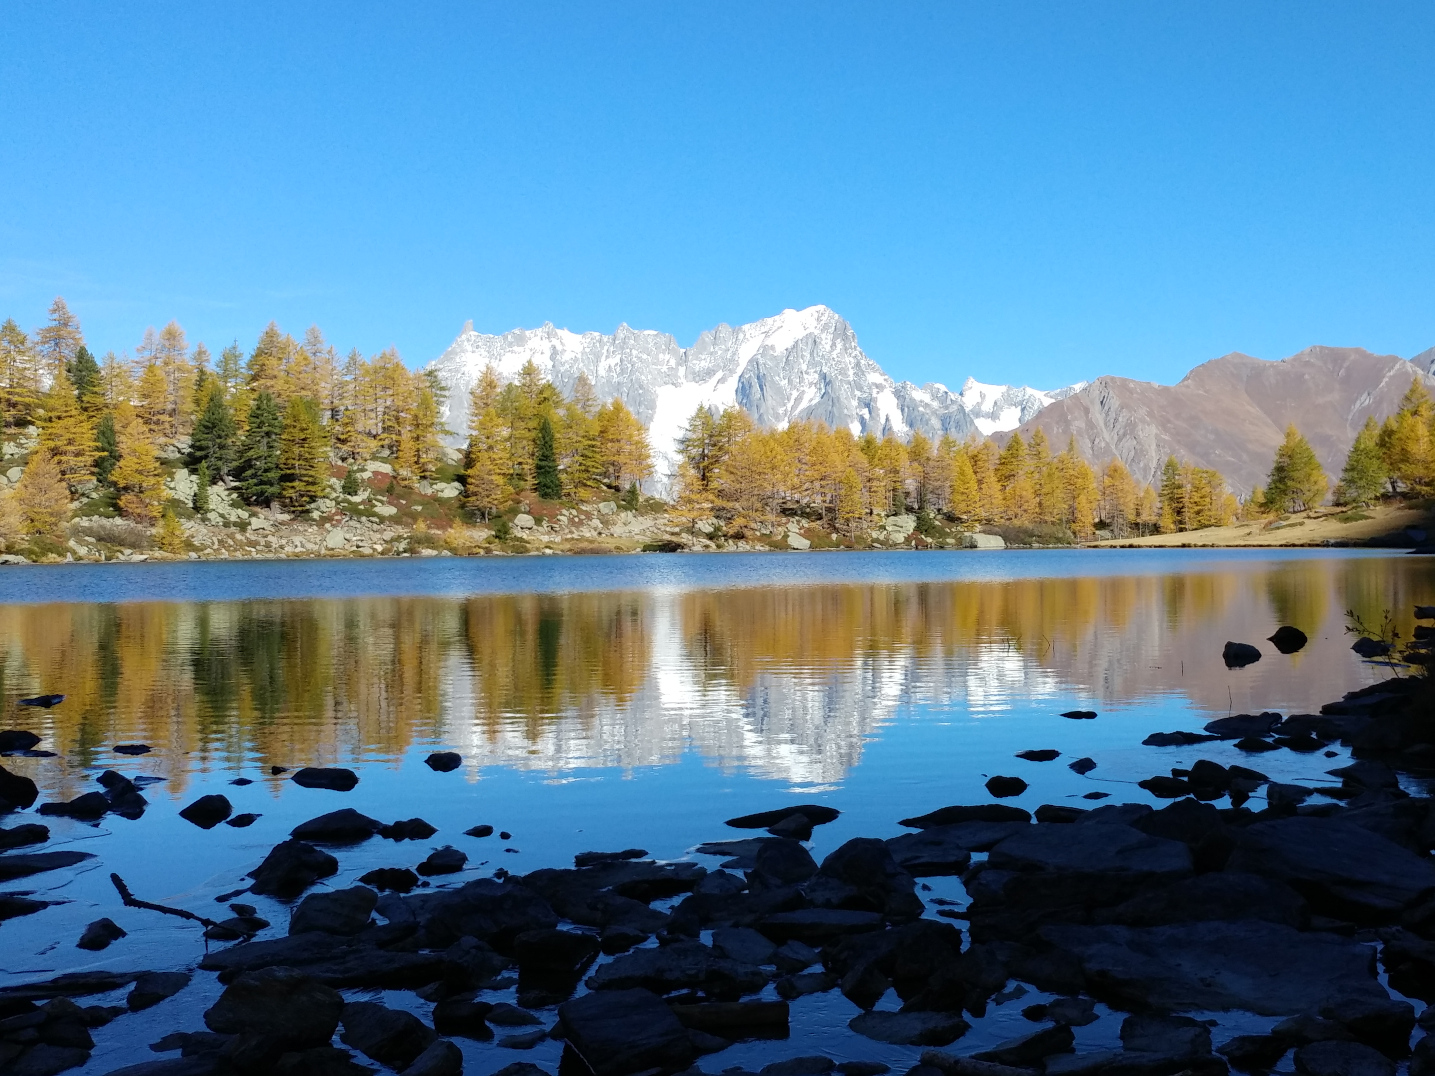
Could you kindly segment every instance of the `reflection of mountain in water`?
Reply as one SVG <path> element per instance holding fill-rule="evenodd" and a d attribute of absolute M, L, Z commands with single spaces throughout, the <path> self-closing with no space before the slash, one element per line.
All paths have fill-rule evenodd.
<path fill-rule="evenodd" d="M 108 761 L 115 742 L 144 741 L 157 746 L 144 767 L 173 778 L 166 789 L 179 795 L 189 770 L 398 758 L 413 744 L 439 742 L 457 747 L 473 766 L 499 765 L 549 772 L 662 765 L 692 751 L 713 764 L 802 785 L 835 783 L 860 761 L 864 743 L 906 708 L 949 710 L 976 719 L 1016 707 L 1112 706 L 1174 692 L 1211 713 L 1255 708 L 1310 709 L 1350 688 L 1365 675 L 1349 654 L 1342 613 L 1353 607 L 1369 622 L 1430 597 L 1433 568 L 1414 558 L 1317 557 L 1274 561 L 1235 561 L 1165 574 L 943 583 L 780 587 L 714 591 L 509 595 L 445 598 L 0 607 L 0 703 L 10 709 L 19 695 L 59 689 L 70 697 L 62 708 L 30 718 L 62 755 L 52 763 L 15 762 L 65 792 L 88 781 L 81 768 Z M 1225 639 L 1260 641 L 1282 621 L 1302 628 L 1313 640 L 1304 653 L 1229 673 L 1218 658 Z"/>

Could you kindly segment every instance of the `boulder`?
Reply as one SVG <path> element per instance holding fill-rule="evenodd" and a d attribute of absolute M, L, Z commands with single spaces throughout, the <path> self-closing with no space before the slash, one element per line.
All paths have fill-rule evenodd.
<path fill-rule="evenodd" d="M 108 918 L 102 918 L 88 924 L 76 945 L 79 948 L 91 951 L 99 951 L 105 949 L 115 941 L 127 936 L 127 932 Z"/>
<path fill-rule="evenodd" d="M 178 812 L 180 817 L 202 829 L 209 830 L 229 818 L 233 811 L 233 807 L 227 797 L 217 794 L 212 794 L 201 797 Z"/>
<path fill-rule="evenodd" d="M 1059 715 L 1065 718 L 1076 720 L 1090 720 L 1095 719 L 1098 715 L 1097 711 L 1087 710 L 1071 710 Z"/>
<path fill-rule="evenodd" d="M 1068 764 L 1068 768 L 1079 775 L 1084 775 L 1098 767 L 1095 761 L 1089 757 L 1083 757 Z"/>
<path fill-rule="evenodd" d="M 185 989 L 191 981 L 190 974 L 183 972 L 148 972 L 138 978 L 126 999 L 126 1005 L 130 1011 L 135 1012 L 152 1007 Z"/>
<path fill-rule="evenodd" d="M 39 736 L 27 730 L 0 730 L 0 754 L 6 754 L 31 750 L 38 746 L 41 740 Z"/>
<path fill-rule="evenodd" d="M 42 804 L 38 809 L 38 814 L 69 817 L 85 821 L 95 821 L 110 811 L 112 804 L 107 796 L 99 792 L 89 792 L 69 801 Z"/>
<path fill-rule="evenodd" d="M 1204 726 L 1205 731 L 1221 739 L 1239 739 L 1249 736 L 1263 737 L 1269 734 L 1281 721 L 1281 714 L 1274 712 L 1265 712 L 1257 715 L 1243 714 L 1212 720 Z"/>
<path fill-rule="evenodd" d="M 874 911 L 894 918 L 916 918 L 922 914 L 922 903 L 915 895 L 915 879 L 898 864 L 884 841 L 872 838 L 855 838 L 846 842 L 826 857 L 815 875 L 805 888 L 806 895 L 815 906 Z"/>
<path fill-rule="evenodd" d="M 1386 656 L 1391 652 L 1393 648 L 1391 643 L 1366 637 L 1361 637 L 1349 648 L 1361 657 L 1368 660 Z"/>
<path fill-rule="evenodd" d="M 1356 1040 L 1373 1047 L 1393 1058 L 1403 1058 L 1408 1054 L 1410 1037 L 1416 1022 L 1415 1008 L 1408 1002 L 1391 998 L 1355 997 L 1330 1002 L 1320 1008 L 1319 1017 L 1333 1021 L 1347 1029 Z"/>
<path fill-rule="evenodd" d="M 1304 1076 L 1395 1076 L 1396 1065 L 1375 1049 L 1356 1042 L 1324 1041 L 1300 1047 L 1295 1054 L 1296 1071 Z"/>
<path fill-rule="evenodd" d="M 1138 786 L 1149 792 L 1155 797 L 1165 799 L 1175 799 L 1191 795 L 1192 789 L 1189 783 L 1178 778 L 1161 775 L 1157 775 L 1138 782 Z"/>
<path fill-rule="evenodd" d="M 493 1031 L 486 1021 L 486 1017 L 493 1007 L 491 1003 L 478 1001 L 470 994 L 462 994 L 440 1000 L 433 1009 L 432 1018 L 436 1032 L 445 1035 L 456 1035 L 480 1041 L 487 1041 L 493 1039 Z"/>
<path fill-rule="evenodd" d="M 670 1008 L 653 992 L 641 989 L 615 989 L 594 992 L 558 1006 L 559 1026 L 569 1046 L 596 1076 L 622 1076 L 647 1070 L 678 1071 L 696 1059 L 697 1051 L 683 1026 Z"/>
<path fill-rule="evenodd" d="M 49 838 L 50 832 L 46 826 L 32 823 L 6 828 L 0 828 L 0 851 L 46 842 Z"/>
<path fill-rule="evenodd" d="M 1073 1052 L 1075 1037 L 1069 1025 L 1057 1024 L 1006 1041 L 972 1055 L 975 1060 L 1016 1067 L 1037 1067 L 1047 1056 Z"/>
<path fill-rule="evenodd" d="M 1256 1073 L 1271 1070 L 1290 1048 L 1289 1042 L 1272 1035 L 1241 1035 L 1233 1038 L 1217 1047 L 1217 1052 L 1226 1057 L 1232 1067 L 1242 1072 Z"/>
<path fill-rule="evenodd" d="M 1299 651 L 1307 644 L 1308 639 L 1305 633 L 1299 629 L 1292 626 L 1282 625 L 1268 639 L 1277 649 L 1280 653 L 1288 655 Z"/>
<path fill-rule="evenodd" d="M 808 850 L 796 840 L 784 838 L 765 841 L 757 850 L 750 882 L 771 889 L 805 882 L 817 873 L 818 867 Z"/>
<path fill-rule="evenodd" d="M 594 851 L 579 853 L 574 857 L 574 868 L 581 868 L 611 863 L 642 859 L 648 855 L 646 850 L 633 848 L 615 852 L 598 852 Z"/>
<path fill-rule="evenodd" d="M 836 809 L 821 805 L 803 804 L 742 816 L 727 820 L 725 824 L 732 828 L 749 829 L 766 829 L 775 825 L 795 813 L 801 814 L 814 826 L 825 824 L 834 820 L 841 814 Z"/>
<path fill-rule="evenodd" d="M 1317 913 L 1364 922 L 1391 921 L 1398 917 L 1401 909 L 1435 886 L 1435 867 L 1426 859 L 1366 829 L 1337 818 L 1293 817 L 1250 825 L 1239 833 L 1227 867 L 1282 880 L 1302 894 Z"/>
<path fill-rule="evenodd" d="M 317 880 L 331 876 L 337 872 L 338 864 L 334 857 L 299 840 L 289 840 L 275 846 L 260 865 L 247 876 L 255 880 L 250 891 L 258 895 L 268 895 L 286 900 L 295 898 Z"/>
<path fill-rule="evenodd" d="M 377 868 L 366 873 L 359 878 L 360 882 L 382 891 L 389 891 L 401 893 L 409 893 L 417 886 L 419 879 L 415 872 L 407 868 Z"/>
<path fill-rule="evenodd" d="M 663 994 L 681 990 L 701 990 L 711 996 L 733 999 L 762 990 L 767 984 L 767 975 L 757 966 L 733 960 L 696 941 L 681 941 L 655 949 L 639 949 L 628 952 L 599 967 L 587 982 L 595 990 L 624 990 L 641 987 Z"/>
<path fill-rule="evenodd" d="M 115 753 L 130 756 L 137 756 L 149 753 L 153 750 L 148 744 L 121 744 L 115 746 L 113 749 Z"/>
<path fill-rule="evenodd" d="M 991 823 L 1030 823 L 1032 818 L 1030 812 L 1013 806 L 1000 804 L 982 804 L 978 805 L 957 805 L 941 808 L 928 814 L 900 820 L 900 825 L 921 829 L 972 822 Z"/>
<path fill-rule="evenodd" d="M 811 1055 L 773 1063 L 765 1066 L 760 1070 L 758 1076 L 822 1076 L 833 1071 L 837 1067 L 831 1058 L 820 1055 Z"/>
<path fill-rule="evenodd" d="M 1236 921 L 1251 919 L 1283 924 L 1296 929 L 1305 929 L 1309 921 L 1309 911 L 1303 898 L 1284 883 L 1258 875 L 1243 872 L 1217 871 L 1154 885 L 1144 886 L 1114 908 L 1096 910 L 1092 919 L 1098 923 L 1115 923 L 1130 926 L 1149 926 L 1217 920 Z"/>
<path fill-rule="evenodd" d="M 1146 746 L 1167 747 L 1174 746 L 1189 746 L 1213 741 L 1221 737 L 1208 734 L 1202 734 L 1182 731 L 1162 732 L 1149 734 L 1141 743 Z"/>
<path fill-rule="evenodd" d="M 475 879 L 456 889 L 407 898 L 406 903 L 415 903 L 422 922 L 421 938 L 431 948 L 449 946 L 464 937 L 477 938 L 501 952 L 508 951 L 519 934 L 532 930 L 557 927 L 558 918 L 554 911 L 538 893 L 528 887 L 491 879 Z"/>
<path fill-rule="evenodd" d="M 1189 849 L 1181 843 L 1147 835 L 1129 826 L 1114 824 L 1084 823 L 1080 825 L 1038 824 L 1030 826 L 995 845 L 988 856 L 988 866 L 1001 870 L 1027 871 L 1033 870 L 1131 873 L 1159 877 L 1175 877 L 1192 873 L 1192 862 Z"/>
<path fill-rule="evenodd" d="M 315 981 L 298 970 L 286 967 L 270 967 L 241 975 L 228 985 L 216 1003 L 204 1013 L 205 1024 L 212 1031 L 222 1034 L 259 1034 L 285 1049 L 301 1049 L 312 1046 L 326 1046 L 334 1034 L 345 1006 L 343 998 L 336 990 Z"/>
<path fill-rule="evenodd" d="M 292 781 L 302 787 L 327 789 L 337 791 L 350 791 L 358 784 L 358 776 L 351 770 L 344 768 L 327 768 L 305 767 L 293 773 Z"/>
<path fill-rule="evenodd" d="M 400 1076 L 461 1076 L 464 1070 L 463 1055 L 460 1049 L 451 1042 L 440 1039 L 432 1043 L 407 1067 L 401 1071 Z"/>
<path fill-rule="evenodd" d="M 985 786 L 991 795 L 997 798 L 1007 798 L 1021 795 L 1028 787 L 1028 783 L 1019 777 L 1003 776 L 993 776 L 986 781 Z"/>
<path fill-rule="evenodd" d="M 1035 820 L 1039 823 L 1053 823 L 1064 824 L 1077 822 L 1083 815 L 1089 814 L 1089 810 L 1065 805 L 1044 804 L 1036 809 Z"/>
<path fill-rule="evenodd" d="M 345 936 L 357 934 L 367 926 L 378 899 L 378 893 L 364 885 L 341 890 L 309 894 L 301 901 L 292 914 L 289 931 L 290 935 L 314 932 Z"/>
<path fill-rule="evenodd" d="M 1053 761 L 1060 756 L 1060 752 L 1053 749 L 1030 749 L 1017 752 L 1015 757 L 1030 761 L 1039 762 Z"/>
<path fill-rule="evenodd" d="M 1118 1007 L 1222 1011 L 1236 1008 L 1271 1016 L 1303 1012 L 1345 997 L 1384 999 L 1385 992 L 1373 975 L 1373 953 L 1368 947 L 1335 935 L 1299 932 L 1282 925 L 1252 920 L 1148 927 L 1054 925 L 1041 928 L 1040 937 L 1077 961 L 1094 995 Z"/>
<path fill-rule="evenodd" d="M 927 1046 L 943 1046 L 955 1041 L 970 1029 L 970 1024 L 958 1015 L 934 1012 L 897 1012 L 869 1011 L 860 1014 L 849 1021 L 848 1026 L 852 1031 L 871 1039 L 896 1045 Z"/>
<path fill-rule="evenodd" d="M 775 963 L 777 947 L 765 936 L 752 928 L 737 927 L 733 928 L 719 928 L 713 931 L 712 944 L 715 951 L 734 960 L 751 965 L 767 965 Z"/>
<path fill-rule="evenodd" d="M 90 1058 L 90 1050 L 82 1047 L 58 1046 L 45 1042 L 39 1042 L 31 1047 L 3 1070 L 7 1076 L 51 1076 L 84 1065 Z M 0 1052 L 0 1057 L 6 1056 Z"/>
<path fill-rule="evenodd" d="M 423 840 L 437 833 L 437 828 L 419 817 L 406 820 L 398 820 L 391 824 L 380 826 L 377 832 L 381 837 L 395 841 L 412 840 Z"/>
<path fill-rule="evenodd" d="M 457 873 L 463 870 L 467 862 L 467 854 L 450 846 L 433 851 L 416 869 L 418 874 L 427 877 Z"/>
<path fill-rule="evenodd" d="M 234 828 L 246 828 L 251 825 L 261 817 L 258 813 L 246 812 L 233 816 L 226 820 L 225 824 Z"/>
<path fill-rule="evenodd" d="M 1239 669 L 1259 661 L 1261 657 L 1261 653 L 1258 648 L 1250 644 L 1231 641 L 1227 641 L 1223 649 L 1222 656 L 1224 662 L 1228 669 Z"/>
<path fill-rule="evenodd" d="M 1208 1026 L 1191 1018 L 1147 1013 L 1140 1013 L 1127 1017 L 1121 1026 L 1120 1035 L 1125 1050 L 1171 1057 L 1188 1057 L 1211 1054 L 1211 1034 Z"/>
<path fill-rule="evenodd" d="M 341 1041 L 381 1064 L 397 1070 L 405 1069 L 438 1039 L 436 1033 L 412 1014 L 373 1002 L 352 1002 L 343 1006 L 341 1017 L 343 1025 Z"/>
<path fill-rule="evenodd" d="M 432 752 L 425 760 L 425 765 L 436 772 L 450 772 L 459 768 L 462 764 L 462 756 L 455 752 Z"/>
<path fill-rule="evenodd" d="M 914 877 L 923 877 L 961 874 L 970 866 L 971 853 L 963 839 L 963 834 L 953 832 L 969 826 L 999 826 L 1024 825 L 1023 823 L 967 823 L 962 825 L 936 827 L 888 839 L 886 845 L 897 864 Z M 1012 831 L 1008 828 L 1001 836 L 1008 836 Z"/>
<path fill-rule="evenodd" d="M 464 831 L 465 835 L 477 838 L 482 838 L 490 836 L 494 831 L 494 826 L 486 824 L 481 824 Z"/>
<path fill-rule="evenodd" d="M 762 933 L 780 943 L 794 940 L 806 943 L 821 943 L 850 934 L 863 933 L 882 929 L 885 924 L 884 917 L 878 912 L 815 908 L 780 912 L 767 916 L 758 922 L 757 927 Z"/>
<path fill-rule="evenodd" d="M 789 1004 L 785 1001 L 749 1000 L 751 1001 L 680 1003 L 671 1005 L 673 1012 L 684 1026 L 735 1041 L 747 1038 L 786 1037 L 789 1026 Z"/>
<path fill-rule="evenodd" d="M 366 839 L 380 831 L 382 824 L 376 820 L 360 813 L 352 808 L 344 808 L 311 819 L 295 827 L 291 832 L 291 837 L 300 841 L 340 844 L 355 843 Z"/>
<path fill-rule="evenodd" d="M 61 850 L 61 851 L 0 855 L 0 883 L 74 865 L 95 857 L 91 854 L 77 851 Z"/>

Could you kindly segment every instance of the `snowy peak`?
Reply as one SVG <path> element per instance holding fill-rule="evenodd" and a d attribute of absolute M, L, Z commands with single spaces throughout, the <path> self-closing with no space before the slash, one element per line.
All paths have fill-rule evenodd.
<path fill-rule="evenodd" d="M 1010 429 L 1081 386 L 1045 393 L 1023 388 L 981 385 L 969 379 L 964 390 L 975 389 L 989 427 L 976 420 L 964 397 L 937 383 L 896 382 L 860 348 L 853 328 L 832 309 L 821 305 L 781 313 L 736 327 L 724 323 L 702 333 L 691 348 L 682 348 L 670 334 L 620 325 L 612 334 L 576 333 L 546 323 L 537 329 L 487 335 L 475 332 L 470 322 L 431 367 L 449 389 L 444 418 L 456 445 L 466 439 L 468 392 L 490 362 L 504 380 L 512 380 L 530 359 L 561 391 L 570 392 L 580 372 L 589 376 L 600 399 L 619 397 L 648 428 L 657 475 L 652 488 L 661 493 L 676 470 L 676 441 L 696 408 L 743 407 L 760 425 L 780 429 L 795 421 L 815 420 L 859 434 L 894 435 L 904 439 L 917 430 L 934 439 L 946 434 L 959 438 L 994 429 Z"/>
<path fill-rule="evenodd" d="M 960 395 L 961 401 L 978 429 L 985 435 L 1015 429 L 1058 400 L 1067 398 L 1087 386 L 1085 381 L 1063 388 L 1049 391 L 1035 390 L 1025 386 L 995 385 L 981 383 L 970 377 L 964 382 Z"/>

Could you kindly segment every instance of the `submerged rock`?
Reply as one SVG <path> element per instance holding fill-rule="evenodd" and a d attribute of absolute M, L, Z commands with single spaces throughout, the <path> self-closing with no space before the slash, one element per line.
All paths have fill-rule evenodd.
<path fill-rule="evenodd" d="M 229 818 L 233 811 L 231 802 L 224 795 L 212 794 L 201 797 L 178 812 L 180 817 L 202 829 L 209 830 Z"/>
<path fill-rule="evenodd" d="M 1007 776 L 993 776 L 986 781 L 985 787 L 992 796 L 999 798 L 1005 798 L 1019 796 L 1027 790 L 1028 784 L 1022 778 Z"/>
<path fill-rule="evenodd" d="M 382 823 L 351 808 L 343 808 L 305 821 L 291 830 L 291 835 L 295 840 L 339 844 L 360 842 L 377 833 L 383 828 Z"/>
<path fill-rule="evenodd" d="M 85 929 L 76 945 L 79 948 L 92 951 L 99 951 L 105 949 L 115 941 L 127 936 L 127 932 L 108 918 L 102 918 L 89 924 Z"/>
<path fill-rule="evenodd" d="M 970 1030 L 970 1024 L 958 1015 L 933 1012 L 889 1012 L 869 1011 L 858 1015 L 849 1021 L 848 1025 L 851 1030 L 865 1037 L 896 1045 L 915 1045 L 942 1046 L 950 1044 Z"/>
<path fill-rule="evenodd" d="M 188 986 L 192 977 L 186 972 L 152 972 L 139 976 L 126 999 L 127 1008 L 131 1011 L 140 1011 L 151 1007 L 177 994 Z"/>
<path fill-rule="evenodd" d="M 359 778 L 352 770 L 345 768 L 325 768 L 305 767 L 295 772 L 291 780 L 302 787 L 327 789 L 338 791 L 350 791 L 357 785 Z"/>
<path fill-rule="evenodd" d="M 450 772 L 459 768 L 462 764 L 462 756 L 455 752 L 432 752 L 425 760 L 425 765 L 436 772 Z"/>
<path fill-rule="evenodd" d="M 254 880 L 250 891 L 258 895 L 270 895 L 282 899 L 293 899 L 319 879 L 330 877 L 338 871 L 338 863 L 334 857 L 302 841 L 290 840 L 275 846 L 261 864 L 248 876 Z"/>
<path fill-rule="evenodd" d="M 1277 649 L 1282 654 L 1291 654 L 1299 651 L 1307 644 L 1308 639 L 1305 633 L 1299 629 L 1292 626 L 1282 625 L 1268 639 Z"/>
<path fill-rule="evenodd" d="M 1259 661 L 1261 657 L 1261 653 L 1258 648 L 1250 644 L 1228 641 L 1223 648 L 1222 657 L 1224 662 L 1228 669 L 1239 669 Z"/>

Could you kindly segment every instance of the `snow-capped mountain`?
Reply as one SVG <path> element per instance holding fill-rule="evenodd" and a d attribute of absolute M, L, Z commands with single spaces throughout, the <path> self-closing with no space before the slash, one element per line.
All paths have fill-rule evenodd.
<path fill-rule="evenodd" d="M 960 395 L 960 399 L 977 428 L 985 435 L 1014 429 L 1029 420 L 1046 407 L 1081 390 L 1088 383 L 1083 381 L 1064 388 L 1048 392 L 1024 387 L 982 384 L 970 377 L 964 382 Z"/>
<path fill-rule="evenodd" d="M 513 380 L 529 358 L 561 391 L 570 392 L 580 372 L 587 374 L 601 400 L 618 396 L 648 428 L 655 459 L 655 490 L 661 491 L 676 468 L 676 441 L 697 407 L 742 406 L 761 425 L 780 428 L 796 420 L 814 419 L 862 433 L 906 437 L 918 430 L 935 439 L 946 432 L 960 439 L 977 432 L 1013 428 L 1048 403 L 1070 394 L 1080 386 L 1049 393 L 966 382 L 985 391 L 996 410 L 976 421 L 963 397 L 934 382 L 921 386 L 895 381 L 863 352 L 850 325 L 828 307 L 814 306 L 735 327 L 724 324 L 704 333 L 686 350 L 670 334 L 621 326 L 612 334 L 576 333 L 550 325 L 489 336 L 474 331 L 471 321 L 431 367 L 449 389 L 444 419 L 456 445 L 464 441 L 469 390 L 490 362 L 504 380 Z"/>

